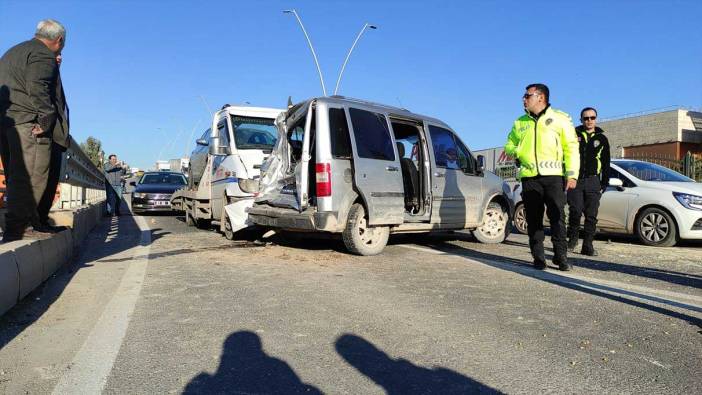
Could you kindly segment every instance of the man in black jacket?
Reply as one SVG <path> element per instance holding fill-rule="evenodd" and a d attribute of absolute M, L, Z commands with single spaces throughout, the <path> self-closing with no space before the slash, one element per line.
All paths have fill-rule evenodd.
<path fill-rule="evenodd" d="M 576 133 L 579 141 L 580 163 L 580 171 L 576 188 L 569 191 L 567 197 L 569 206 L 568 247 L 570 251 L 575 250 L 578 242 L 581 218 L 584 212 L 585 216 L 583 243 L 581 249 L 581 255 L 596 256 L 598 252 L 594 249 L 593 242 L 596 229 L 598 209 L 601 195 L 606 189 L 609 183 L 610 153 L 609 143 L 602 129 L 596 126 L 597 110 L 589 106 L 581 111 L 581 125 L 576 128 Z"/>
<path fill-rule="evenodd" d="M 47 237 L 49 232 L 42 228 L 38 208 L 39 202 L 46 191 L 53 142 L 65 147 L 68 140 L 68 120 L 64 115 L 65 103 L 63 95 L 59 93 L 57 57 L 64 47 L 66 30 L 58 21 L 48 19 L 39 22 L 34 38 L 19 44 L 8 50 L 0 60 L 0 141 L 2 158 L 7 178 L 7 209 L 3 241 L 19 240 L 25 237 Z M 33 226 L 33 230 L 27 230 L 27 226 Z"/>

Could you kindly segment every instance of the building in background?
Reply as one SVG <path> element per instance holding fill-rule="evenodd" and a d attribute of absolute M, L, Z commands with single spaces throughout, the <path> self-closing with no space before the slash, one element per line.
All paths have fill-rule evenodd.
<path fill-rule="evenodd" d="M 612 158 L 663 157 L 673 160 L 681 160 L 689 152 L 697 155 L 702 154 L 702 112 L 677 108 L 672 110 L 649 113 L 642 113 L 611 119 L 606 119 L 598 122 L 598 126 L 604 129 L 609 140 Z"/>
<path fill-rule="evenodd" d="M 166 160 L 157 160 L 155 164 L 155 171 L 169 171 L 170 169 L 170 162 Z"/>

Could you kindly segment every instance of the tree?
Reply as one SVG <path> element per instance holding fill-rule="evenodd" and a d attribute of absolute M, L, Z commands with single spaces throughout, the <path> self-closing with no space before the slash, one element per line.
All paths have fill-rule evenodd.
<path fill-rule="evenodd" d="M 94 165 L 100 169 L 103 165 L 102 161 L 104 156 L 104 150 L 102 152 L 101 141 L 96 138 L 89 136 L 84 143 L 80 143 L 80 147 L 83 151 L 88 157 Z"/>

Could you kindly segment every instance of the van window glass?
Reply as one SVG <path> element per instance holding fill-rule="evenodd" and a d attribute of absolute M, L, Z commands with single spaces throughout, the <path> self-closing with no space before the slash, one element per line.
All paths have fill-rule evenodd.
<path fill-rule="evenodd" d="M 446 129 L 430 125 L 429 128 L 436 164 L 435 166 L 450 169 L 461 169 L 457 147 L 453 137 L 453 133 Z"/>
<path fill-rule="evenodd" d="M 349 111 L 353 128 L 357 151 L 357 155 L 362 158 L 375 159 L 393 161 L 395 160 L 393 145 L 385 116 L 381 114 L 376 113 L 353 108 L 350 108 Z"/>
<path fill-rule="evenodd" d="M 329 125 L 330 129 L 331 151 L 333 157 L 338 158 L 350 158 L 352 154 L 351 149 L 350 137 L 346 115 L 344 109 L 332 108 L 329 111 Z"/>
<path fill-rule="evenodd" d="M 268 118 L 263 118 L 239 116 L 231 116 L 232 123 L 234 130 L 234 137 L 237 149 L 272 149 L 277 139 L 277 130 L 274 124 L 274 119 Z"/>
<path fill-rule="evenodd" d="M 288 128 L 287 139 L 291 147 L 291 155 L 295 161 L 299 161 L 302 156 L 302 152 L 307 114 L 305 114 L 298 119 L 293 125 Z M 311 114 L 312 120 L 310 127 L 311 139 L 310 148 L 310 152 L 314 152 L 314 137 L 316 128 L 315 115 L 314 109 Z"/>
<path fill-rule="evenodd" d="M 457 139 L 455 139 L 457 148 L 458 160 L 460 168 L 464 170 L 464 172 L 472 174 L 476 174 L 476 161 L 473 157 L 468 149 Z"/>

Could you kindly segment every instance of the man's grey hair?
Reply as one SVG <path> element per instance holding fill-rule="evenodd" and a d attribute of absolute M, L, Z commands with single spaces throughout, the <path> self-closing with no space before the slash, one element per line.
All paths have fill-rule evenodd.
<path fill-rule="evenodd" d="M 35 36 L 38 38 L 44 38 L 50 40 L 55 40 L 60 37 L 63 37 L 65 43 L 66 35 L 66 31 L 64 26 L 59 22 L 55 20 L 51 19 L 46 19 L 39 22 L 36 29 Z"/>

